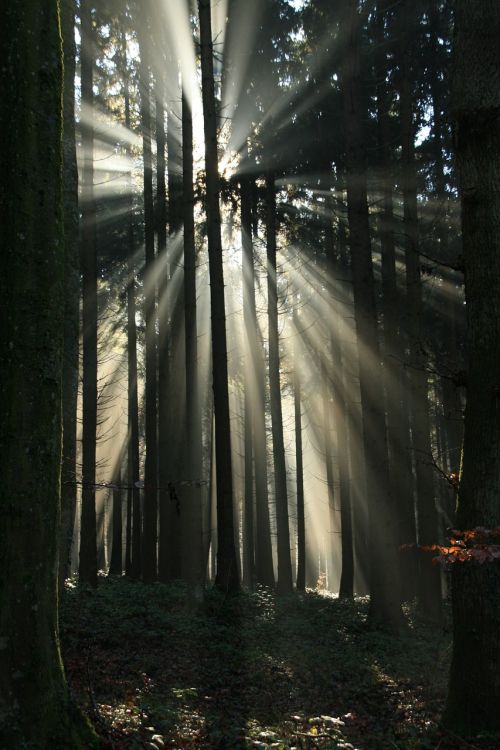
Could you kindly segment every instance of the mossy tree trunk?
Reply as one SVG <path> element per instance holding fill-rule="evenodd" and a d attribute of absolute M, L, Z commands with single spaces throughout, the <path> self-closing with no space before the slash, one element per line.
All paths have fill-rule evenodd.
<path fill-rule="evenodd" d="M 463 465 L 458 498 L 457 524 L 462 530 L 481 526 L 492 528 L 500 526 L 500 206 L 498 197 L 500 182 L 500 6 L 496 0 L 457 0 L 456 14 L 453 86 L 453 105 L 455 124 L 455 142 L 461 192 L 467 323 L 468 366 Z M 454 567 L 452 593 L 454 624 L 454 642 L 448 701 L 444 719 L 445 725 L 461 735 L 500 731 L 500 564 L 496 562 L 482 565 L 464 564 Z"/>
<path fill-rule="evenodd" d="M 0 506 L 2 517 L 0 528 L 0 747 L 6 750 L 83 748 L 92 734 L 70 704 L 59 652 L 57 616 L 58 569 L 57 565 L 60 512 L 63 321 L 64 312 L 63 169 L 63 113 L 62 46 L 59 2 L 41 3 L 32 0 L 21 0 L 15 3 L 3 3 L 0 9 L 0 47 L 3 53 L 2 94 L 0 103 L 1 171 L 5 187 L 0 194 L 0 218 L 2 229 L 2 251 L 0 255 L 0 410 Z"/>
<path fill-rule="evenodd" d="M 77 491 L 76 474 L 78 369 L 79 365 L 79 304 L 80 284 L 78 236 L 79 232 L 78 189 L 78 176 L 76 156 L 74 99 L 75 54 L 76 49 L 74 36 L 75 10 L 75 0 L 62 0 L 61 5 L 61 22 L 64 50 L 64 196 L 65 278 L 64 348 L 63 365 L 63 444 L 61 506 L 60 579 L 61 585 L 69 574 Z"/>

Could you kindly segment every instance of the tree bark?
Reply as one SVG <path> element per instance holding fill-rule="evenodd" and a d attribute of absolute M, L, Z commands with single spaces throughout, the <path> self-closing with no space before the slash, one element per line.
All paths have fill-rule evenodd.
<path fill-rule="evenodd" d="M 349 469 L 349 448 L 351 441 L 349 417 L 346 395 L 346 378 L 345 355 L 342 345 L 342 319 L 343 311 L 337 297 L 340 293 L 340 280 L 342 276 L 342 258 L 335 258 L 335 243 L 331 216 L 329 216 L 325 232 L 327 283 L 332 320 L 330 335 L 330 347 L 332 364 L 331 377 L 334 422 L 337 436 L 337 456 L 339 471 L 339 494 L 341 525 L 341 568 L 339 588 L 339 596 L 348 598 L 353 596 L 354 584 L 354 559 L 353 526 Z M 339 256 L 344 248 L 345 242 L 343 236 L 338 249 Z M 331 203 L 328 208 L 332 208 Z"/>
<path fill-rule="evenodd" d="M 342 6 L 347 44 L 346 55 L 341 74 L 341 81 L 344 103 L 344 119 L 346 146 L 346 181 L 348 205 L 349 243 L 350 247 L 357 337 L 360 350 L 359 368 L 362 414 L 362 432 L 367 478 L 367 499 L 370 531 L 369 542 L 371 571 L 370 582 L 370 621 L 372 626 L 395 631 L 400 629 L 403 621 L 398 592 L 397 539 L 389 482 L 387 439 L 383 403 L 382 378 L 375 298 L 366 184 L 365 143 L 363 133 L 364 112 L 362 107 L 360 61 L 361 30 L 356 0 L 344 0 Z"/>
<path fill-rule="evenodd" d="M 242 230 L 244 318 L 248 350 L 250 358 L 250 366 L 246 368 L 246 389 L 252 386 L 251 398 L 253 402 L 251 412 L 255 485 L 255 581 L 263 585 L 274 586 L 274 575 L 269 512 L 267 456 L 265 366 L 262 337 L 257 317 L 255 293 L 255 271 L 253 238 L 254 192 L 254 179 L 246 176 L 241 179 L 241 216 Z M 246 409 L 250 408 L 247 402 Z"/>
<path fill-rule="evenodd" d="M 255 562 L 254 495 L 254 461 L 253 440 L 254 436 L 253 411 L 255 405 L 255 347 L 254 342 L 256 334 L 255 330 L 256 320 L 254 320 L 255 304 L 252 231 L 251 198 L 251 185 L 248 177 L 244 176 L 240 182 L 241 222 L 242 262 L 243 309 L 246 348 L 245 350 L 244 397 L 244 495 L 243 526 L 243 583 L 248 589 L 253 589 L 255 580 Z M 243 160 L 248 152 L 246 145 Z"/>
<path fill-rule="evenodd" d="M 144 282 L 145 290 L 145 357 L 146 361 L 145 384 L 145 446 L 146 450 L 144 476 L 144 494 L 142 544 L 142 580 L 146 583 L 154 582 L 157 578 L 157 524 L 158 502 L 158 450 L 157 427 L 157 352 L 156 329 L 156 296 L 154 224 L 152 149 L 151 144 L 151 114 L 150 69 L 146 51 L 148 39 L 142 38 L 140 42 L 141 64 L 140 84 L 141 92 L 141 119 L 143 139 L 144 183 L 144 216 L 145 262 Z"/>
<path fill-rule="evenodd" d="M 118 468 L 114 481 L 117 486 L 112 489 L 112 538 L 110 564 L 109 571 L 109 575 L 122 575 L 123 565 L 122 534 L 122 501 L 121 478 L 121 467 Z"/>
<path fill-rule="evenodd" d="M 500 49 L 498 42 L 500 31 L 500 5 L 493 0 L 457 0 L 454 42 L 453 109 L 455 124 L 455 143 L 461 193 L 467 323 L 468 368 L 463 465 L 458 501 L 457 524 L 460 529 L 471 529 L 479 525 L 490 529 L 500 526 L 500 209 L 498 198 L 500 175 Z M 496 562 L 482 565 L 470 563 L 459 565 L 453 570 L 452 598 L 454 622 L 454 641 L 448 700 L 444 720 L 445 725 L 456 732 L 470 736 L 478 732 L 500 732 L 500 639 L 500 565 Z"/>
<path fill-rule="evenodd" d="M 202 437 L 201 430 L 201 410 L 199 394 L 198 369 L 197 312 L 195 227 L 194 216 L 193 157 L 193 127 L 192 116 L 185 90 L 183 90 L 182 103 L 183 198 L 184 238 L 185 370 L 186 386 L 186 453 L 185 462 L 189 483 L 186 494 L 188 506 L 188 520 L 185 544 L 189 548 L 188 571 L 188 579 L 197 599 L 200 598 L 206 575 L 204 563 L 202 528 L 202 497 L 201 486 L 198 482 L 201 476 Z"/>
<path fill-rule="evenodd" d="M 305 521 L 304 483 L 303 456 L 301 402 L 301 376 L 298 344 L 294 344 L 294 406 L 295 440 L 296 478 L 296 502 L 297 524 L 297 564 L 296 587 L 297 591 L 305 592 L 306 582 L 306 544 Z M 294 332 L 295 338 L 299 336 L 297 312 L 294 308 Z"/>
<path fill-rule="evenodd" d="M 127 296 L 127 412 L 128 424 L 127 447 L 127 515 L 125 569 L 127 574 L 132 578 L 139 579 L 141 574 L 141 550 L 142 528 L 140 492 L 138 487 L 140 466 L 139 461 L 139 429 L 137 363 L 136 297 L 136 271 L 134 257 L 134 234 L 132 210 L 132 180 L 130 175 L 129 179 L 130 199 L 127 220 L 127 269 L 128 273 Z M 122 35 L 122 48 L 124 71 L 125 126 L 129 131 L 131 126 L 130 115 L 130 98 L 125 35 Z M 130 145 L 126 146 L 126 155 L 131 158 Z"/>
<path fill-rule="evenodd" d="M 80 8 L 82 42 L 81 49 L 81 93 L 86 115 L 82 128 L 83 169 L 82 174 L 82 208 L 81 263 L 83 301 L 82 308 L 83 353 L 82 364 L 83 389 L 82 398 L 82 495 L 80 537 L 79 582 L 85 585 L 97 587 L 97 533 L 95 487 L 97 423 L 97 335 L 98 313 L 97 290 L 97 264 L 93 160 L 94 156 L 93 109 L 93 74 L 94 56 L 91 6 L 89 0 L 82 0 Z"/>
<path fill-rule="evenodd" d="M 3 69 L 0 108 L 1 170 L 3 185 L 0 195 L 0 220 L 2 228 L 2 249 L 0 259 L 0 505 L 2 521 L 0 525 L 0 624 L 0 746 L 6 750 L 22 748 L 63 750 L 69 746 L 83 750 L 92 740 L 91 730 L 70 703 L 59 652 L 57 595 L 61 481 L 62 415 L 61 387 L 63 360 L 64 303 L 63 172 L 63 55 L 59 3 L 39 3 L 32 0 L 22 0 L 0 6 L 0 41 Z"/>
<path fill-rule="evenodd" d="M 276 252 L 276 197 L 274 176 L 270 173 L 266 177 L 266 232 L 268 291 L 269 358 L 269 375 L 274 469 L 278 567 L 277 586 L 278 592 L 284 594 L 291 592 L 293 587 L 292 580 L 287 487 L 282 415 L 278 323 L 277 275 Z"/>
<path fill-rule="evenodd" d="M 205 146 L 207 227 L 211 297 L 212 337 L 212 357 L 216 455 L 218 541 L 216 586 L 230 593 L 239 589 L 239 585 L 234 538 L 233 485 L 230 428 L 226 327 L 223 267 L 219 197 L 220 187 L 218 169 L 217 140 L 217 127 L 213 67 L 213 51 L 210 6 L 210 0 L 198 0 L 199 11 Z"/>
<path fill-rule="evenodd" d="M 69 574 L 76 507 L 77 489 L 76 453 L 77 445 L 77 406 L 79 359 L 79 302 L 80 292 L 79 243 L 78 178 L 76 155 L 74 95 L 75 60 L 76 48 L 74 36 L 75 14 L 74 0 L 65 0 L 61 4 L 61 25 L 64 55 L 64 129 L 63 150 L 64 172 L 64 194 L 63 198 L 64 214 L 65 274 L 63 382 L 63 428 L 60 557 L 59 569 L 61 586 Z"/>

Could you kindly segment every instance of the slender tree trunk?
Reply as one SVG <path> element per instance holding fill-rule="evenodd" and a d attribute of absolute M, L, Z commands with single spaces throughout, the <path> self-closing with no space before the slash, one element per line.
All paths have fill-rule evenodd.
<path fill-rule="evenodd" d="M 210 0 L 197 0 L 199 10 L 205 145 L 207 226 L 211 296 L 212 338 L 212 353 L 216 454 L 218 543 L 216 585 L 223 590 L 238 591 L 239 585 L 234 539 L 232 457 L 231 452 L 227 352 L 223 267 L 219 197 L 219 180 L 217 154 L 217 126 L 213 69 L 213 52 L 210 7 Z"/>
<path fill-rule="evenodd" d="M 269 373 L 274 469 L 277 539 L 278 573 L 277 588 L 279 593 L 288 594 L 293 588 L 291 565 L 287 486 L 282 416 L 278 323 L 277 273 L 276 256 L 276 201 L 274 175 L 268 174 L 266 178 L 266 233 L 268 284 L 269 355 Z"/>
<path fill-rule="evenodd" d="M 169 488 L 170 476 L 170 456 L 171 442 L 169 432 L 169 408 L 171 404 L 169 389 L 169 356 L 170 324 L 167 297 L 169 290 L 167 252 L 167 222 L 166 164 L 165 153 L 166 142 L 165 127 L 165 84 L 163 71 L 157 71 L 156 85 L 156 130 L 157 164 L 156 225 L 158 248 L 158 330 L 159 334 L 158 345 L 158 427 L 159 529 L 158 562 L 158 577 L 161 582 L 167 582 L 170 578 L 169 566 L 171 550 L 169 544 L 169 526 L 171 503 Z"/>
<path fill-rule="evenodd" d="M 127 515 L 125 571 L 131 578 L 139 579 L 141 574 L 141 551 L 142 529 L 140 491 L 138 487 L 140 466 L 139 461 L 139 429 L 137 363 L 136 297 L 136 271 L 134 257 L 134 242 L 132 192 L 132 180 L 130 174 L 129 181 L 130 199 L 127 220 L 127 269 L 128 273 L 127 294 L 127 406 L 128 424 L 127 447 Z M 125 126 L 129 132 L 131 130 L 129 80 L 127 65 L 126 37 L 122 34 L 122 45 L 124 72 Z M 130 146 L 126 145 L 127 158 L 131 158 Z"/>
<path fill-rule="evenodd" d="M 339 494 L 341 525 L 341 569 L 339 591 L 340 597 L 352 597 L 354 584 L 354 563 L 353 532 L 349 467 L 349 453 L 350 435 L 349 418 L 346 397 L 346 373 L 341 339 L 342 335 L 341 321 L 343 312 L 336 298 L 340 291 L 340 284 L 335 281 L 342 278 L 342 260 L 335 257 L 335 243 L 331 216 L 329 216 L 325 233 L 327 281 L 329 293 L 332 322 L 330 341 L 332 364 L 331 377 L 333 396 L 333 411 L 337 437 L 337 457 L 339 469 Z M 345 244 L 344 240 L 339 246 L 339 256 Z"/>
<path fill-rule="evenodd" d="M 296 502 L 297 524 L 297 568 L 296 585 L 297 591 L 305 592 L 306 582 L 306 545 L 305 522 L 304 483 L 303 458 L 301 403 L 301 377 L 298 345 L 295 342 L 294 349 L 294 411 L 295 435 L 296 481 Z M 296 340 L 299 335 L 299 320 L 296 308 L 294 310 L 294 333 Z"/>
<path fill-rule="evenodd" d="M 4 68 L 0 106 L 1 170 L 3 185 L 0 195 L 0 222 L 2 229 L 2 250 L 0 254 L 0 504 L 2 522 L 0 526 L 0 635 L 1 651 L 0 688 L 0 747 L 8 750 L 24 747 L 36 750 L 90 747 L 91 731 L 70 704 L 59 651 L 57 598 L 61 479 L 62 396 L 63 340 L 65 303 L 64 283 L 65 279 L 63 194 L 63 58 L 59 4 L 21 0 L 0 5 L 0 45 Z"/>
<path fill-rule="evenodd" d="M 498 198 L 500 176 L 500 132 L 498 120 L 500 109 L 500 5 L 493 0 L 458 0 L 456 4 L 453 85 L 453 112 L 455 120 L 455 144 L 461 192 L 467 322 L 468 365 L 463 468 L 459 490 L 457 524 L 461 530 L 481 526 L 491 529 L 500 527 L 500 210 Z M 480 565 L 469 563 L 458 565 L 453 571 L 452 597 L 454 625 L 454 641 L 448 700 L 443 723 L 453 731 L 469 736 L 481 733 L 500 731 L 500 589 L 500 565 L 496 562 Z"/>
<path fill-rule="evenodd" d="M 65 294 L 63 380 L 63 432 L 60 557 L 59 569 L 61 587 L 70 572 L 70 565 L 77 492 L 76 451 L 78 377 L 79 363 L 79 302 L 80 292 L 79 247 L 78 175 L 76 157 L 74 98 L 75 59 L 76 47 L 74 38 L 75 10 L 74 0 L 65 0 L 61 4 L 61 26 L 64 48 L 64 133 L 63 148 L 64 170 L 64 229 L 65 251 Z"/>
<path fill-rule="evenodd" d="M 241 217 L 242 227 L 244 318 L 248 349 L 251 360 L 250 367 L 246 368 L 246 388 L 253 384 L 251 410 L 255 483 L 255 581 L 263 585 L 274 586 L 274 576 L 269 512 L 267 454 L 267 442 L 265 418 L 266 412 L 265 366 L 262 337 L 257 317 L 255 291 L 255 273 L 253 237 L 254 179 L 245 176 L 241 182 Z"/>
<path fill-rule="evenodd" d="M 117 470 L 114 482 L 115 486 L 112 491 L 112 539 L 109 575 L 122 575 L 123 565 L 122 523 L 122 513 L 121 466 L 119 466 Z"/>
<path fill-rule="evenodd" d="M 204 564 L 202 529 L 202 495 L 198 481 L 201 475 L 202 436 L 201 431 L 201 411 L 199 395 L 198 368 L 196 267 L 195 225 L 194 218 L 193 157 L 193 128 L 192 115 L 185 91 L 183 91 L 182 102 L 183 197 L 184 233 L 184 292 L 185 314 L 185 366 L 186 388 L 186 452 L 185 463 L 190 484 L 186 495 L 188 499 L 188 533 L 185 538 L 185 545 L 189 546 L 188 579 L 197 599 L 201 596 L 201 589 L 205 582 L 206 571 Z"/>
<path fill-rule="evenodd" d="M 332 388 L 332 380 L 326 360 L 326 355 L 321 353 L 320 360 L 321 394 L 323 418 L 322 430 L 323 434 L 323 450 L 325 465 L 325 473 L 328 503 L 328 528 L 326 548 L 326 557 L 328 564 L 327 588 L 332 591 L 332 576 L 334 567 L 335 551 L 334 547 L 335 533 L 335 494 L 333 464 L 332 416 L 331 412 L 332 406 L 330 395 Z"/>
<path fill-rule="evenodd" d="M 348 38 L 346 56 L 341 79 L 344 102 L 344 115 L 346 146 L 346 181 L 348 204 L 349 237 L 354 297 L 356 330 L 361 353 L 359 367 L 362 414 L 362 429 L 367 478 L 368 508 L 370 533 L 369 540 L 371 572 L 370 581 L 370 619 L 372 626 L 398 631 L 402 624 L 402 614 L 398 596 L 397 537 L 389 485 L 388 456 L 381 369 L 368 212 L 363 126 L 364 114 L 361 103 L 360 48 L 361 42 L 360 23 L 356 0 L 344 0 L 342 5 L 345 28 Z"/>
<path fill-rule="evenodd" d="M 254 318 L 255 304 L 252 231 L 251 224 L 251 182 L 246 176 L 241 179 L 240 197 L 241 203 L 242 276 L 243 296 L 243 310 L 246 348 L 245 353 L 244 412 L 244 466 L 245 478 L 243 524 L 243 583 L 248 589 L 253 589 L 255 578 L 255 545 L 254 522 L 254 460 L 253 441 L 254 435 L 253 410 L 256 406 L 255 399 L 256 362 L 255 357 L 256 322 Z M 243 160 L 248 152 L 246 147 Z"/>
<path fill-rule="evenodd" d="M 143 141 L 144 181 L 145 270 L 144 278 L 145 294 L 145 356 L 146 362 L 145 385 L 145 438 L 146 448 L 145 465 L 142 552 L 142 578 L 145 583 L 151 583 L 157 579 L 157 521 L 158 503 L 157 499 L 158 477 L 157 408 L 157 353 L 156 330 L 156 294 L 154 224 L 152 151 L 151 144 L 151 114 L 150 71 L 146 48 L 149 40 L 141 39 L 141 117 Z"/>
<path fill-rule="evenodd" d="M 341 337 L 340 318 L 338 309 L 336 317 L 338 342 L 340 346 L 338 354 L 341 364 L 341 372 L 338 388 L 340 409 L 339 422 L 339 431 L 344 437 L 342 443 L 346 455 L 339 457 L 341 502 L 341 513 L 347 515 L 347 523 L 343 527 L 349 536 L 349 521 L 351 528 L 351 539 L 342 537 L 342 546 L 347 555 L 346 582 L 346 592 L 350 590 L 350 556 L 352 553 L 353 575 L 352 588 L 359 593 L 367 593 L 368 574 L 370 567 L 368 557 L 367 540 L 368 534 L 366 505 L 363 501 L 366 496 L 365 466 L 362 454 L 360 415 L 351 395 L 354 389 L 355 379 L 355 371 L 359 370 L 359 352 L 357 340 L 348 341 L 345 311 L 343 313 L 345 331 Z M 336 282 L 335 293 L 340 295 L 341 303 L 347 304 L 351 302 L 352 285 L 348 283 L 352 276 L 349 269 L 346 230 L 344 223 L 340 220 L 338 224 L 337 238 L 339 258 L 335 274 Z M 342 591 L 344 585 L 342 572 L 341 579 Z M 335 344 L 331 350 L 338 351 Z M 349 553 L 349 545 L 353 549 Z"/>
<path fill-rule="evenodd" d="M 81 52 L 81 92 L 83 105 L 86 116 L 82 125 L 82 149 L 83 153 L 81 259 L 83 304 L 82 311 L 83 347 L 82 446 L 82 501 L 81 514 L 79 576 L 80 583 L 97 587 L 97 535 L 95 489 L 97 414 L 97 266 L 93 162 L 94 140 L 92 117 L 93 97 L 93 64 L 94 55 L 91 6 L 89 0 L 82 0 L 80 8 L 82 41 Z"/>
<path fill-rule="evenodd" d="M 181 111 L 180 107 L 181 91 L 176 85 L 173 100 L 170 104 L 168 115 L 167 138 L 168 204 L 168 234 L 166 258 L 161 262 L 159 305 L 159 432 L 161 504 L 160 509 L 160 580 L 164 582 L 181 578 L 183 555 L 182 526 L 184 506 L 180 485 L 174 483 L 181 479 L 183 472 L 185 435 L 179 425 L 184 423 L 184 362 L 180 352 L 180 342 L 183 335 L 183 313 L 184 303 L 182 290 L 178 292 L 177 276 L 180 271 L 182 242 L 181 238 L 182 212 L 181 157 L 179 153 Z M 171 59 L 175 77 L 179 77 L 177 63 Z"/>

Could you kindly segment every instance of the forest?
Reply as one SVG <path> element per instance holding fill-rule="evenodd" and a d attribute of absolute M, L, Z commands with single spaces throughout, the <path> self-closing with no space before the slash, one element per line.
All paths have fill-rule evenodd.
<path fill-rule="evenodd" d="M 17 0 L 0 4 L 0 750 L 274 749 L 285 750 L 493 750 L 500 747 L 500 8 L 497 0 Z"/>

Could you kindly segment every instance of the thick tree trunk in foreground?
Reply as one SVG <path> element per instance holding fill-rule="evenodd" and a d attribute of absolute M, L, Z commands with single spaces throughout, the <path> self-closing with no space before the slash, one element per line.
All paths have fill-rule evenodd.
<path fill-rule="evenodd" d="M 2 250 L 0 260 L 0 508 L 0 747 L 6 750 L 29 748 L 38 750 L 88 747 L 91 731 L 71 706 L 60 659 L 57 617 L 57 566 L 60 511 L 61 448 L 61 388 L 64 320 L 64 267 L 62 167 L 62 50 L 60 32 L 59 4 L 21 0 L 0 6 L 0 47 L 3 53 L 2 92 L 0 103 L 1 170 L 3 185 L 0 194 L 0 222 L 2 229 Z"/>
<path fill-rule="evenodd" d="M 83 153 L 81 259 L 82 285 L 83 302 L 82 307 L 83 349 L 82 372 L 83 377 L 82 408 L 82 491 L 79 568 L 79 582 L 93 587 L 97 587 L 97 534 L 95 488 L 97 421 L 97 375 L 98 371 L 97 338 L 98 313 L 97 302 L 97 269 L 93 158 L 94 144 L 92 109 L 93 103 L 93 71 L 94 57 L 91 7 L 88 0 L 82 0 L 80 8 L 82 40 L 81 51 L 81 92 L 83 105 L 86 116 L 82 126 L 82 149 Z"/>
<path fill-rule="evenodd" d="M 274 470 L 278 564 L 277 589 L 279 593 L 289 593 L 293 589 L 290 550 L 290 540 L 286 475 L 281 396 L 278 321 L 276 246 L 276 197 L 274 177 L 267 174 L 266 181 L 266 231 L 268 290 L 269 350 L 269 374 Z"/>
<path fill-rule="evenodd" d="M 456 149 L 460 177 L 468 332 L 468 368 L 463 467 L 459 493 L 457 524 L 460 529 L 471 529 L 477 526 L 492 528 L 500 526 L 500 206 L 498 198 L 500 185 L 500 45 L 500 6 L 496 0 L 457 0 L 456 7 L 455 49 L 453 104 L 456 127 Z M 443 722 L 454 731 L 469 735 L 487 731 L 499 732 L 500 726 L 500 564 L 495 562 L 482 565 L 466 564 L 457 565 L 453 572 L 454 643 L 448 702 Z"/>
<path fill-rule="evenodd" d="M 213 67 L 213 52 L 210 7 L 210 0 L 197 0 L 199 10 L 205 145 L 207 229 L 208 237 L 209 270 L 211 293 L 213 389 L 214 400 L 217 492 L 217 524 L 218 541 L 216 585 L 223 590 L 238 591 L 239 584 L 234 537 L 232 461 L 231 451 L 228 376 L 227 349 L 221 226 L 219 199 L 219 184 L 217 142 L 217 127 Z"/>
<path fill-rule="evenodd" d="M 65 0 L 61 4 L 61 24 L 64 48 L 64 138 L 63 142 L 64 174 L 64 229 L 65 251 L 65 292 L 63 378 L 63 431 L 60 554 L 59 572 L 61 585 L 69 574 L 77 494 L 76 473 L 78 372 L 79 366 L 79 304 L 80 284 L 78 236 L 79 232 L 78 191 L 78 177 L 76 157 L 74 97 L 75 56 L 76 50 L 74 36 L 75 10 L 74 0 Z"/>
<path fill-rule="evenodd" d="M 346 180 L 348 204 L 349 239 L 351 258 L 356 327 L 360 353 L 359 368 L 362 414 L 363 447 L 365 456 L 370 537 L 369 541 L 371 573 L 370 580 L 370 621 L 373 626 L 396 631 L 401 627 L 403 619 L 399 601 L 397 546 L 394 511 L 390 495 L 387 444 L 383 397 L 382 376 L 376 312 L 366 184 L 365 150 L 363 134 L 364 113 L 361 103 L 360 48 L 361 41 L 360 24 L 356 0 L 343 0 L 343 18 L 348 39 L 342 78 L 346 148 Z"/>

